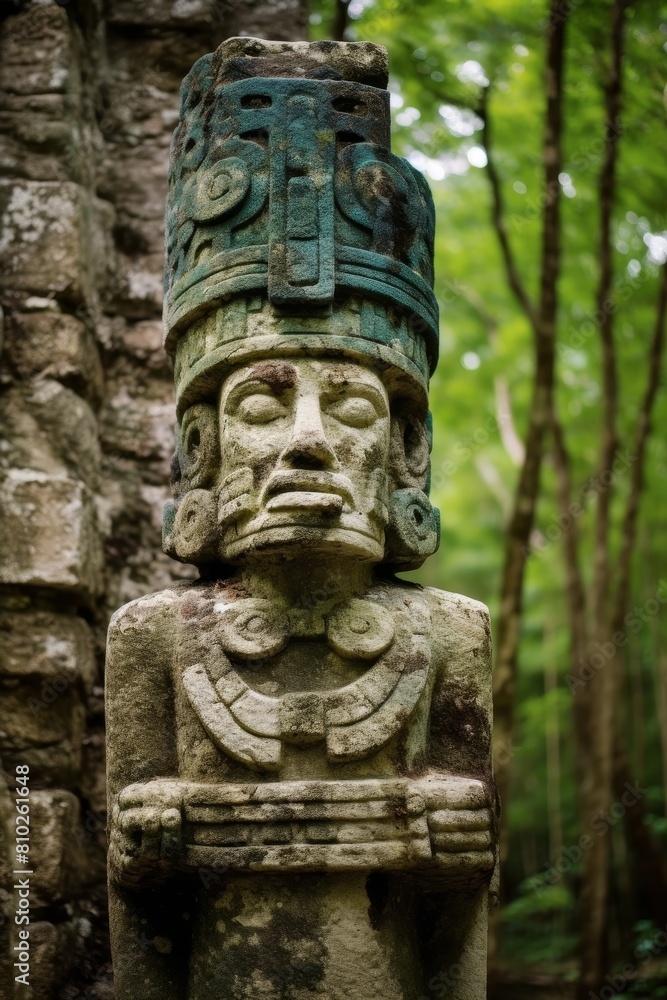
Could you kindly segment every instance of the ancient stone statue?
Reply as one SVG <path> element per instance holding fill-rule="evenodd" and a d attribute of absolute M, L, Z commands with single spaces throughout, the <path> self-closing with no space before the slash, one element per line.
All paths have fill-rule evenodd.
<path fill-rule="evenodd" d="M 430 432 L 427 387 L 437 356 L 438 317 L 432 285 L 434 207 L 422 174 L 390 152 L 386 52 L 368 43 L 274 43 L 236 37 L 197 63 L 183 84 L 180 121 L 173 142 L 167 215 L 166 348 L 174 358 L 178 424 L 172 495 L 164 514 L 164 546 L 171 555 L 199 567 L 200 579 L 135 601 L 117 612 L 110 627 L 107 674 L 111 918 L 117 1000 L 250 1000 L 476 998 L 485 997 L 487 888 L 495 863 L 495 813 L 490 751 L 490 634 L 486 609 L 473 600 L 403 582 L 394 573 L 419 566 L 438 545 L 439 516 L 428 500 Z"/>

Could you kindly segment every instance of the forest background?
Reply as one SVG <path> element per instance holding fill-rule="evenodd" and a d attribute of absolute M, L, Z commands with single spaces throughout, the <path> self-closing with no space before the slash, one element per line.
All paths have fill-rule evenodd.
<path fill-rule="evenodd" d="M 39 565 L 42 528 L 34 520 L 31 556 L 22 555 L 20 530 L 4 525 L 7 570 L 0 577 L 0 634 L 8 651 L 1 662 L 0 751 L 10 784 L 14 763 L 29 758 L 50 841 L 34 848 L 54 858 L 37 902 L 43 946 L 37 953 L 36 998 L 112 997 L 104 917 L 103 658 L 107 616 L 120 604 L 177 578 L 182 570 L 159 555 L 159 518 L 172 442 L 171 376 L 160 349 L 162 222 L 167 151 L 180 79 L 198 56 L 229 35 L 363 39 L 388 46 L 394 149 L 426 174 L 436 203 L 436 291 L 441 307 L 441 357 L 431 390 L 434 430 L 431 491 L 442 515 L 442 547 L 412 579 L 485 601 L 494 620 L 495 763 L 503 800 L 501 894 L 491 927 L 491 994 L 500 997 L 667 997 L 667 544 L 665 510 L 667 400 L 661 382 L 667 302 L 667 141 L 664 100 L 667 6 L 650 0 L 192 0 L 90 0 L 0 0 L 0 201 L 12 263 L 0 278 L 5 324 L 0 401 L 7 439 L 0 458 L 22 490 L 33 474 L 51 521 L 59 507 L 49 484 L 65 482 L 100 501 L 81 537 L 81 564 L 52 579 Z M 81 202 L 97 221 L 87 262 L 82 235 L 67 229 Z M 69 666 L 34 651 L 55 635 L 78 651 Z M 12 228 L 11 190 L 19 190 L 22 213 Z M 35 218 L 39 221 L 44 251 L 29 234 Z M 46 566 L 56 542 L 44 527 Z M 446 996 L 447 984 L 434 984 L 432 997 Z M 3 925 L 0 919 L 0 979 L 3 966 Z"/>
<path fill-rule="evenodd" d="M 442 310 L 440 364 L 431 388 L 434 429 L 432 494 L 442 513 L 442 548 L 415 577 L 422 582 L 471 595 L 489 604 L 494 624 L 496 764 L 504 803 L 501 909 L 494 925 L 493 958 L 499 972 L 518 966 L 571 980 L 582 998 L 602 990 L 666 996 L 667 703 L 665 515 L 666 399 L 659 387 L 665 324 L 666 200 L 665 63 L 667 9 L 659 4 L 614 2 L 393 2 L 349 2 L 349 36 L 379 40 L 389 48 L 395 147 L 429 177 L 437 208 L 436 287 Z M 318 33 L 330 15 L 323 9 L 310 15 Z"/>

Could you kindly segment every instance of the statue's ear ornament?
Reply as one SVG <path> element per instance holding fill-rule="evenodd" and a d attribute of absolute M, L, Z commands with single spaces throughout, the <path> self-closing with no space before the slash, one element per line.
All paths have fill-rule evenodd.
<path fill-rule="evenodd" d="M 167 543 L 173 556 L 180 561 L 200 565 L 217 562 L 219 555 L 219 533 L 217 521 L 217 499 L 214 491 L 199 489 L 192 489 L 185 495 L 173 515 L 167 503 L 163 525 L 163 539 L 165 535 L 165 525 L 169 522 Z"/>
<path fill-rule="evenodd" d="M 163 551 L 172 558 L 197 565 L 219 561 L 222 532 L 240 518 L 257 510 L 257 499 L 252 470 L 247 467 L 236 470 L 224 480 L 219 489 L 211 486 L 218 467 L 218 434 L 214 406 L 192 406 L 183 419 L 175 465 L 181 470 L 178 480 L 177 499 L 165 502 L 163 513 Z M 197 488 L 198 484 L 211 485 L 210 489 Z"/>
<path fill-rule="evenodd" d="M 423 490 L 428 479 L 430 446 L 428 433 L 424 421 L 412 413 L 408 412 L 403 414 L 392 414 L 390 449 L 390 456 L 393 478 L 398 487 L 412 487 Z"/>
<path fill-rule="evenodd" d="M 181 561 L 203 564 L 217 561 L 218 554 L 217 493 L 211 491 L 219 465 L 219 442 L 216 407 L 209 404 L 195 404 L 185 412 L 177 429 L 177 445 L 172 467 L 172 485 L 176 499 L 165 504 L 163 515 L 163 550 L 171 557 Z"/>
<path fill-rule="evenodd" d="M 390 497 L 389 504 L 390 521 L 386 531 L 386 549 L 385 562 L 398 571 L 404 571 L 419 568 L 427 557 L 434 553 L 438 548 L 440 535 L 440 511 L 433 507 L 427 495 L 421 490 L 413 488 L 396 490 Z"/>
<path fill-rule="evenodd" d="M 219 439 L 216 408 L 212 405 L 198 404 L 189 408 L 183 416 L 178 434 L 177 453 L 181 476 L 181 488 L 192 489 L 211 486 L 217 471 L 219 460 Z"/>

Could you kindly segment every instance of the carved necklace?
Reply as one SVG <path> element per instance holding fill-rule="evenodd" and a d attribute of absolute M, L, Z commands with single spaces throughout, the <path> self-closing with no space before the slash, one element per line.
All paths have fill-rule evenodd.
<path fill-rule="evenodd" d="M 414 597 L 409 605 L 388 608 L 367 599 L 350 599 L 325 617 L 317 612 L 279 609 L 268 600 L 248 599 L 215 606 L 214 626 L 199 636 L 197 662 L 187 655 L 182 678 L 190 703 L 213 742 L 228 755 L 254 769 L 276 771 L 280 766 L 283 742 L 304 746 L 325 740 L 327 759 L 338 763 L 361 759 L 378 751 L 407 723 L 426 685 L 430 669 L 429 614 L 425 601 Z M 292 637 L 315 638 L 325 635 L 328 643 L 342 657 L 377 661 L 359 679 L 336 690 L 288 692 L 277 698 L 264 695 L 249 686 L 230 662 L 229 655 L 250 660 L 275 656 Z"/>

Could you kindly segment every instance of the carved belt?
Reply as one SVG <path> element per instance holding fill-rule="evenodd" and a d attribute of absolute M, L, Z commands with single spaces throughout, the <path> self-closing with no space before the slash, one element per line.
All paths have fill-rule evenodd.
<path fill-rule="evenodd" d="M 429 862 L 432 856 L 424 795 L 418 792 L 418 783 L 407 779 L 353 781 L 296 781 L 254 785 L 191 786 L 183 803 L 187 863 L 191 865 L 269 871 L 291 870 L 312 871 L 384 867 L 388 869 L 417 866 Z"/>

